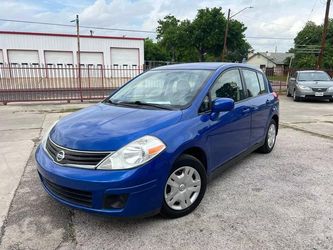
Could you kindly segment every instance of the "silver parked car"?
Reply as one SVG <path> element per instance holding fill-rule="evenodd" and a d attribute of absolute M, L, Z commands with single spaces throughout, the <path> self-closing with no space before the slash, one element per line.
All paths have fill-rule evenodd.
<path fill-rule="evenodd" d="M 311 70 L 307 70 L 305 71 L 296 71 L 294 75 L 289 78 L 287 89 L 287 96 L 293 96 L 294 101 L 298 101 L 306 99 L 327 99 L 332 102 L 333 100 L 333 81 L 329 75 L 325 71 Z"/>

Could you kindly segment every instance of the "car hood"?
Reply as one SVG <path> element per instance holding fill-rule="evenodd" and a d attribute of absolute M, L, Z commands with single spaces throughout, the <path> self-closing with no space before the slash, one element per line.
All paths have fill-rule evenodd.
<path fill-rule="evenodd" d="M 316 87 L 320 88 L 322 87 L 325 88 L 332 87 L 333 85 L 333 81 L 298 81 L 298 84 L 303 85 L 309 87 L 318 88 Z"/>
<path fill-rule="evenodd" d="M 117 150 L 123 146 L 136 139 L 176 123 L 181 119 L 182 111 L 157 110 L 125 107 L 116 106 L 99 103 L 99 104 L 86 108 L 67 116 L 60 120 L 50 132 L 50 138 L 59 145 L 64 147 L 78 150 L 109 151 Z"/>

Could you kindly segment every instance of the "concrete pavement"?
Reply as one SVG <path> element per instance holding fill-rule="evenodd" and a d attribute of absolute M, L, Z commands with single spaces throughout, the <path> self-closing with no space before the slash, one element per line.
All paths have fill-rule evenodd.
<path fill-rule="evenodd" d="M 325 137 L 329 137 L 333 140 L 333 103 L 322 101 L 310 101 L 294 102 L 291 97 L 280 96 L 280 118 L 281 124 L 287 127 L 309 132 L 314 134 L 321 135 Z"/>
<path fill-rule="evenodd" d="M 284 249 L 330 249 L 333 245 L 333 197 L 332 140 L 295 130 L 296 125 L 307 131 L 312 131 L 314 124 L 320 125 L 314 129 L 320 136 L 332 133 L 326 123 L 333 118 L 333 103 L 295 103 L 290 99 L 281 96 L 281 122 L 294 129 L 282 128 L 279 134 L 276 147 L 270 155 L 253 154 L 215 179 L 209 186 L 203 202 L 193 214 L 177 220 L 165 220 L 157 216 L 153 218 L 130 220 L 101 217 L 66 208 L 50 198 L 40 185 L 33 158 L 33 150 L 35 143 L 39 141 L 43 133 L 54 121 L 67 114 L 80 108 L 91 105 L 90 103 L 56 105 L 52 104 L 0 106 L 0 249 L 113 249 L 117 248 L 128 249 L 168 249 L 175 248 L 198 249 L 230 249 Z"/>
<path fill-rule="evenodd" d="M 76 104 L 55 104 L 50 103 L 46 104 L 30 104 L 24 105 L 12 104 L 5 106 L 0 106 L 0 236 L 3 231 L 4 225 L 9 208 L 15 192 L 19 184 L 20 180 L 36 142 L 39 142 L 43 132 L 48 127 L 56 120 L 70 112 L 77 110 L 90 105 L 92 103 Z"/>

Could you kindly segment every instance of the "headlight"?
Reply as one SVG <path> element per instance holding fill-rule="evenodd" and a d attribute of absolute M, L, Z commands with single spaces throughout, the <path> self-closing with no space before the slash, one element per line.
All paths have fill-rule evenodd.
<path fill-rule="evenodd" d="M 311 88 L 306 86 L 300 85 L 297 86 L 302 90 L 311 90 Z"/>
<path fill-rule="evenodd" d="M 333 91 L 333 86 L 332 86 L 328 88 L 328 91 Z"/>
<path fill-rule="evenodd" d="M 97 167 L 97 169 L 104 169 L 113 170 L 128 169 L 136 167 L 145 163 L 152 159 L 162 152 L 166 147 L 164 143 L 156 137 L 150 136 L 144 136 L 128 144 L 103 160 Z"/>
<path fill-rule="evenodd" d="M 55 125 L 57 124 L 58 120 L 56 121 L 47 129 L 46 130 L 43 136 L 41 143 L 42 147 L 45 149 L 46 144 L 49 134 Z"/>

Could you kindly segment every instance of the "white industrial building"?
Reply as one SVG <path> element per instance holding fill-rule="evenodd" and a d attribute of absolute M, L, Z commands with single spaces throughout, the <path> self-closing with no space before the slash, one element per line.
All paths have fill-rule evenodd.
<path fill-rule="evenodd" d="M 36 65 L 59 66 L 68 66 L 77 64 L 77 36 L 72 34 L 64 34 L 25 32 L 0 31 L 0 64 L 4 64 L 24 66 Z M 142 67 L 144 63 L 144 38 L 125 37 L 80 35 L 81 66 L 85 66 L 94 65 L 94 66 L 107 65 L 114 67 Z"/>

